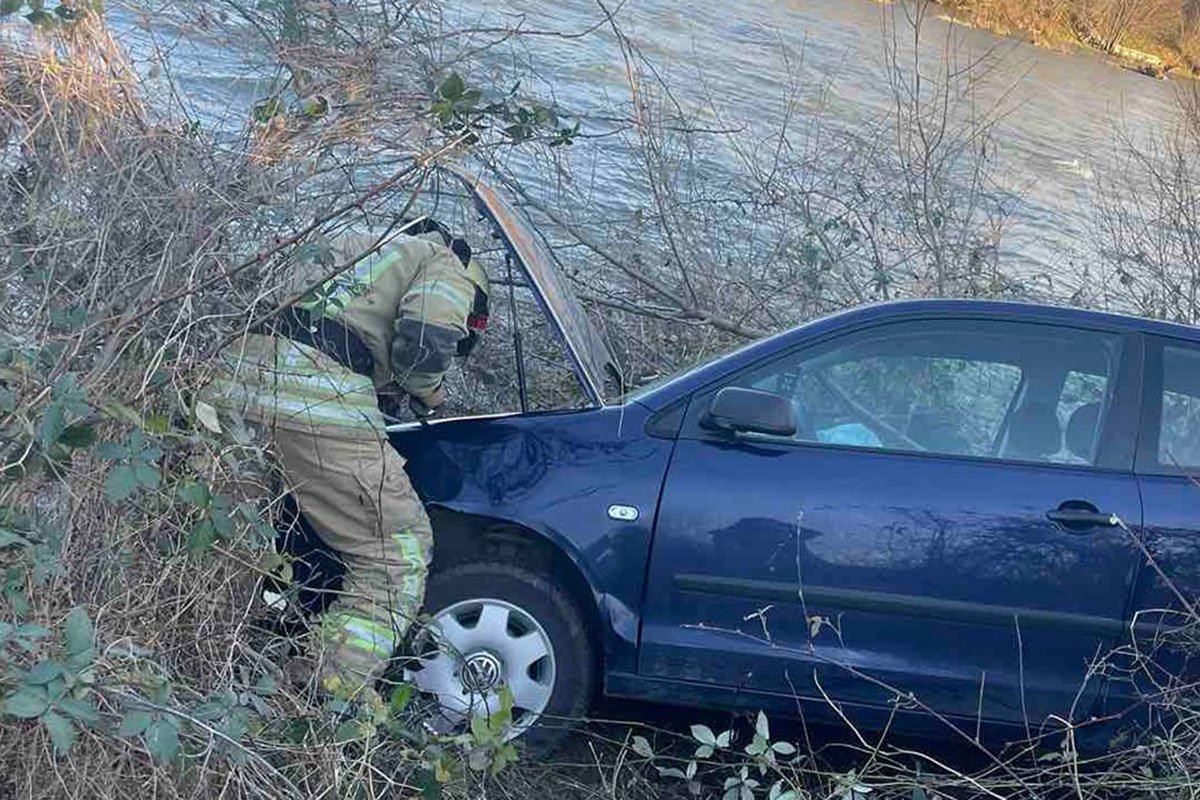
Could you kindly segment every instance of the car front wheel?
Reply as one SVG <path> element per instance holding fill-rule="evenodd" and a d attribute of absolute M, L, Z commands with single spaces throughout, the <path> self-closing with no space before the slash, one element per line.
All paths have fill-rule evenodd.
<path fill-rule="evenodd" d="M 495 714 L 501 703 L 501 692 L 507 687 L 513 702 L 510 738 L 520 737 L 532 749 L 547 751 L 561 743 L 575 721 L 587 711 L 595 682 L 595 654 L 581 611 L 567 592 L 543 575 L 506 562 L 482 561 L 455 565 L 431 575 L 426 590 L 425 608 L 432 622 L 418 643 L 419 661 L 408 670 L 407 679 L 418 689 L 437 698 L 439 709 L 432 726 L 446 733 L 466 729 L 472 716 Z"/>

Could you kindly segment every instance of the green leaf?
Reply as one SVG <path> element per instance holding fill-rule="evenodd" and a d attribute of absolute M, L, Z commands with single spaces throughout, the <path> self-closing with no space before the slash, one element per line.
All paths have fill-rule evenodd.
<path fill-rule="evenodd" d="M 149 489 L 153 489 L 159 486 L 161 479 L 161 474 L 157 467 L 151 465 L 146 463 L 139 462 L 132 465 L 137 483 Z"/>
<path fill-rule="evenodd" d="M 274 677 L 268 673 L 264 673 L 258 679 L 255 684 L 254 689 L 259 695 L 269 696 L 277 691 L 277 683 Z"/>
<path fill-rule="evenodd" d="M 76 606 L 68 614 L 65 624 L 65 641 L 68 653 L 72 655 L 82 654 L 93 647 L 95 635 L 93 626 L 85 609 L 81 606 Z"/>
<path fill-rule="evenodd" d="M 470 724 L 470 730 L 473 737 L 477 740 L 486 740 L 489 732 L 488 719 L 480 713 L 472 716 Z"/>
<path fill-rule="evenodd" d="M 694 739 L 702 744 L 711 746 L 715 746 L 717 742 L 715 735 L 707 725 L 697 724 L 691 726 L 690 730 Z"/>
<path fill-rule="evenodd" d="M 57 442 L 76 449 L 89 447 L 96 442 L 97 436 L 94 426 L 83 424 L 74 424 L 66 428 L 59 437 Z"/>
<path fill-rule="evenodd" d="M 634 736 L 632 742 L 632 747 L 635 753 L 647 759 L 654 759 L 654 754 L 653 749 L 646 738 L 642 736 Z"/>
<path fill-rule="evenodd" d="M 28 719 L 40 716 L 48 708 L 48 701 L 45 691 L 41 688 L 23 687 L 6 699 L 3 709 L 6 714 L 19 718 Z"/>
<path fill-rule="evenodd" d="M 764 712 L 760 711 L 757 716 L 755 728 L 756 733 L 765 740 L 770 740 L 769 724 L 768 719 Z"/>
<path fill-rule="evenodd" d="M 154 719 L 153 715 L 147 711 L 137 710 L 133 710 L 128 712 L 124 715 L 118 728 L 117 735 L 123 737 L 128 737 L 138 735 L 144 732 L 152 723 Z"/>
<path fill-rule="evenodd" d="M 181 485 L 177 493 L 178 499 L 191 505 L 202 508 L 208 506 L 212 498 L 210 490 L 205 484 L 193 481 L 189 481 Z"/>
<path fill-rule="evenodd" d="M 198 421 L 207 429 L 212 433 L 221 434 L 221 429 L 218 413 L 212 405 L 203 401 L 197 401 L 195 408 L 195 415 Z"/>
<path fill-rule="evenodd" d="M 508 137 L 519 143 L 531 138 L 532 134 L 532 129 L 529 125 L 521 123 L 515 123 L 504 128 L 503 131 Z"/>
<path fill-rule="evenodd" d="M 14 391 L 6 387 L 0 386 L 0 413 L 9 413 L 16 409 L 16 395 Z"/>
<path fill-rule="evenodd" d="M 329 101 L 324 95 L 315 95 L 315 96 L 304 99 L 301 104 L 302 113 L 306 116 L 316 118 L 325 116 L 329 110 Z"/>
<path fill-rule="evenodd" d="M 407 707 L 413 696 L 414 692 L 414 687 L 410 684 L 405 683 L 396 687 L 391 696 L 389 704 L 390 710 L 392 714 L 397 715 L 403 712 Z"/>
<path fill-rule="evenodd" d="M 116 442 L 101 442 L 96 446 L 95 451 L 96 456 L 105 460 L 118 460 L 128 458 L 129 454 L 128 449 L 124 444 Z"/>
<path fill-rule="evenodd" d="M 336 742 L 343 743 L 352 742 L 363 738 L 363 729 L 361 724 L 356 721 L 348 721 L 340 724 L 336 727 L 334 735 Z"/>
<path fill-rule="evenodd" d="M 431 106 L 431 112 L 438 117 L 439 121 L 444 124 L 449 123 L 453 117 L 453 106 L 447 101 L 438 101 Z"/>
<path fill-rule="evenodd" d="M 65 409 L 61 403 L 52 402 L 44 412 L 38 426 L 38 439 L 44 448 L 56 442 L 66 429 Z"/>
<path fill-rule="evenodd" d="M 260 123 L 267 123 L 273 118 L 283 113 L 285 108 L 283 101 L 279 98 L 270 98 L 256 104 L 253 109 L 252 114 L 254 119 Z"/>
<path fill-rule="evenodd" d="M 233 707 L 237 700 L 236 695 L 231 692 L 217 692 L 204 701 L 191 709 L 191 715 L 199 719 L 206 720 L 221 718 Z"/>
<path fill-rule="evenodd" d="M 698 759 L 706 759 L 711 757 L 714 753 L 714 747 L 711 745 L 701 745 L 695 750 L 694 757 Z"/>
<path fill-rule="evenodd" d="M 48 711 L 40 720 L 49 733 L 52 742 L 57 752 L 63 754 L 69 752 L 76 740 L 76 731 L 74 725 L 66 718 L 52 711 Z"/>
<path fill-rule="evenodd" d="M 46 27 L 56 22 L 56 18 L 50 13 L 40 10 L 36 10 L 25 15 L 25 19 L 35 26 Z"/>
<path fill-rule="evenodd" d="M 4 528 L 0 528 L 0 548 L 8 547 L 14 545 L 20 545 L 26 547 L 32 546 L 32 542 L 10 529 Z"/>
<path fill-rule="evenodd" d="M 920 786 L 914 786 L 911 795 L 911 800 L 928 800 L 926 790 Z"/>
<path fill-rule="evenodd" d="M 24 4 L 24 0 L 0 0 L 0 15 L 10 15 L 20 10 Z"/>
<path fill-rule="evenodd" d="M 197 556 L 201 555 L 208 551 L 216 540 L 216 532 L 210 520 L 205 519 L 196 524 L 191 530 L 187 538 L 186 546 L 190 554 Z"/>
<path fill-rule="evenodd" d="M 235 741 L 240 741 L 249 730 L 249 709 L 239 707 L 231 710 L 224 724 L 219 728 L 226 736 Z"/>
<path fill-rule="evenodd" d="M 89 725 L 99 724 L 100 718 L 97 709 L 90 701 L 82 698 L 67 697 L 57 701 L 54 705 L 56 709 L 79 721 Z"/>
<path fill-rule="evenodd" d="M 51 661 L 44 661 L 38 663 L 30 670 L 25 679 L 26 684 L 43 686 L 60 677 L 63 673 L 62 665 L 57 662 Z"/>
<path fill-rule="evenodd" d="M 74 373 L 69 372 L 62 375 L 54 384 L 51 395 L 52 399 L 61 403 L 68 412 L 74 415 L 82 415 L 90 412 L 90 406 L 87 400 L 87 393 L 78 383 L 78 376 Z"/>
<path fill-rule="evenodd" d="M 780 741 L 772 744 L 771 749 L 779 755 L 788 756 L 794 755 L 797 751 L 796 747 L 788 742 Z"/>
<path fill-rule="evenodd" d="M 179 732 L 174 721 L 169 718 L 160 718 L 149 726 L 144 737 L 147 747 L 152 757 L 160 763 L 167 763 L 173 761 L 178 755 L 180 746 L 179 737 Z"/>
<path fill-rule="evenodd" d="M 68 331 L 77 331 L 86 323 L 87 315 L 86 306 L 78 305 L 52 309 L 50 316 L 51 323 L 58 328 Z"/>
<path fill-rule="evenodd" d="M 106 416 L 114 420 L 135 426 L 141 426 L 142 420 L 140 413 L 128 406 L 122 403 L 114 401 L 109 401 L 102 404 L 102 409 Z"/>
<path fill-rule="evenodd" d="M 451 101 L 459 99 L 463 96 L 465 89 L 465 85 L 463 80 L 459 74 L 455 72 L 446 78 L 439 87 L 439 94 L 444 98 Z"/>
<path fill-rule="evenodd" d="M 210 519 L 213 527 L 217 535 L 223 539 L 229 539 L 233 532 L 233 519 L 230 513 L 228 501 L 224 498 L 218 498 L 210 513 Z"/>
<path fill-rule="evenodd" d="M 133 467 L 126 465 L 118 465 L 111 468 L 105 478 L 105 495 L 112 502 L 119 502 L 130 496 L 137 487 L 137 477 Z"/>
<path fill-rule="evenodd" d="M 414 786 L 420 790 L 420 796 L 421 800 L 441 800 L 443 794 L 441 785 L 434 770 L 422 769 L 415 773 Z"/>

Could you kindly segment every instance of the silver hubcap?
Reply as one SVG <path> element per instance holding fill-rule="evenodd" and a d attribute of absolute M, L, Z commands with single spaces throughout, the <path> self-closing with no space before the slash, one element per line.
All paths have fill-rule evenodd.
<path fill-rule="evenodd" d="M 436 730 L 448 733 L 464 727 L 471 717 L 495 713 L 500 707 L 499 694 L 501 687 L 507 687 L 513 696 L 513 724 L 509 734 L 510 738 L 520 735 L 544 712 L 552 692 L 556 675 L 556 664 L 552 645 L 544 629 L 534 618 L 519 607 L 498 599 L 476 599 L 460 602 L 434 614 L 430 640 L 423 644 L 428 655 L 421 658 L 418 666 L 408 672 L 407 679 L 420 690 L 437 697 L 441 711 L 440 718 L 432 722 Z"/>

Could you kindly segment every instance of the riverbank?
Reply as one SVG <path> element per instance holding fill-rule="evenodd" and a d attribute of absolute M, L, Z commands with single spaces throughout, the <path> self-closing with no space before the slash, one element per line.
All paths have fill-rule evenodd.
<path fill-rule="evenodd" d="M 1086 50 L 1100 54 L 1115 65 L 1158 79 L 1170 77 L 1200 78 L 1200 33 L 1185 34 L 1183 20 L 1124 20 L 1124 24 L 1109 22 L 1102 33 L 1099 22 L 1086 19 L 1071 10 L 1069 3 L 1051 4 L 1032 4 L 1019 0 L 934 0 L 944 11 L 942 18 L 953 23 L 990 31 L 998 35 L 1021 38 L 1035 45 L 1061 51 Z"/>

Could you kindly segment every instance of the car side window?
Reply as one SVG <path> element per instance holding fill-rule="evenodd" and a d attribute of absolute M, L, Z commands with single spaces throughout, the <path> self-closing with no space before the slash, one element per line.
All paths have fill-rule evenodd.
<path fill-rule="evenodd" d="M 975 359 L 944 356 L 932 352 L 874 356 L 831 364 L 826 372 L 830 387 L 840 387 L 849 409 L 859 408 L 885 424 L 901 449 L 925 449 L 948 454 L 985 456 L 989 455 L 1020 383 L 1021 370 L 1010 364 Z M 836 442 L 844 434 L 845 426 L 859 424 L 853 421 L 824 420 L 815 431 L 818 441 Z"/>
<path fill-rule="evenodd" d="M 1163 388 L 1161 400 L 1162 406 L 1158 446 L 1158 461 L 1160 465 L 1173 468 L 1200 471 L 1200 351 L 1167 345 L 1163 352 Z"/>
<path fill-rule="evenodd" d="M 1120 347 L 1120 336 L 1031 324 L 947 320 L 890 324 L 846 335 L 751 371 L 736 381 L 736 385 L 776 393 L 790 400 L 797 418 L 796 441 L 873 449 L 895 450 L 1054 463 L 1094 464 L 1102 419 L 1114 386 Z"/>

